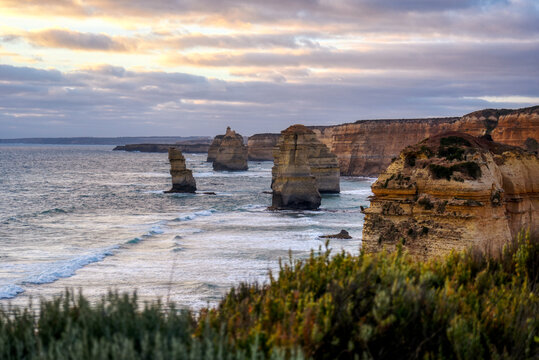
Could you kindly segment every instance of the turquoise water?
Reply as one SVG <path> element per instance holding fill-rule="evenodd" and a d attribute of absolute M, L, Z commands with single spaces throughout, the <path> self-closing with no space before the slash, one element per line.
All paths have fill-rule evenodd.
<path fill-rule="evenodd" d="M 262 193 L 270 190 L 272 162 L 250 162 L 248 171 L 236 173 L 214 172 L 202 154 L 186 154 L 188 168 L 193 170 L 199 194 L 163 194 L 171 187 L 167 154 L 113 152 L 109 146 L 1 146 L 0 151 L 0 303 L 26 304 L 30 298 L 49 297 L 61 293 L 65 288 L 82 289 L 84 294 L 95 300 L 111 289 L 122 291 L 137 291 L 141 300 L 161 299 L 174 301 L 183 306 L 198 308 L 207 304 L 215 304 L 230 287 L 242 281 L 267 281 L 269 270 L 277 271 L 279 258 L 288 258 L 290 251 L 294 257 L 307 257 L 312 248 L 316 250 L 326 242 L 319 235 L 336 233 L 345 228 L 354 237 L 350 240 L 332 240 L 329 246 L 337 251 L 341 249 L 354 253 L 359 251 L 363 219 L 359 205 L 368 206 L 371 178 L 341 178 L 342 194 L 323 196 L 321 211 L 268 211 L 272 195 Z M 215 192 L 214 197 L 201 192 Z"/>

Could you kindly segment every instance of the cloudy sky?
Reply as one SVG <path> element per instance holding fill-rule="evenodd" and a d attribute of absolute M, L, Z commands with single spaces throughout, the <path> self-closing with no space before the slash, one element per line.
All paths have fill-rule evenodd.
<path fill-rule="evenodd" d="M 539 104 L 539 1 L 533 0 L 167 0 L 0 0 L 0 138 L 71 136 L 214 135 L 229 125 L 245 135 L 261 132 L 277 132 L 291 124 L 328 125 L 364 119 L 454 116 L 489 107 L 524 107 Z"/>

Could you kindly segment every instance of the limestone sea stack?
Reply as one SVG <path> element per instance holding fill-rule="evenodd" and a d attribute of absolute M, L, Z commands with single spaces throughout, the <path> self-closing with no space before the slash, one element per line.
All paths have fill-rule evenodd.
<path fill-rule="evenodd" d="M 303 125 L 298 124 L 290 127 L 282 132 L 280 137 L 274 150 L 274 169 L 278 168 L 280 164 L 280 149 L 284 143 L 292 141 L 294 133 L 300 140 L 302 145 L 302 149 L 305 153 L 311 174 L 316 178 L 319 193 L 340 193 L 340 173 L 337 156 L 330 152 L 326 145 L 320 142 L 314 132 L 310 129 Z M 273 178 L 277 174 L 273 172 Z"/>
<path fill-rule="evenodd" d="M 504 245 L 516 237 L 520 230 L 529 230 L 533 233 L 539 233 L 539 159 L 537 155 L 520 148 L 489 141 L 487 137 L 475 137 L 462 133 L 453 132 L 434 136 L 404 149 L 372 186 L 373 195 L 370 207 L 364 211 L 365 219 L 362 244 L 364 250 L 371 252 L 378 251 L 385 247 L 391 252 L 399 243 L 413 255 L 422 258 L 447 254 L 452 250 L 461 250 L 471 247 L 493 256 L 499 255 Z"/>
<path fill-rule="evenodd" d="M 244 171 L 248 169 L 248 152 L 241 135 L 232 130 L 228 127 L 226 132 L 219 145 L 213 164 L 213 169 L 219 171 Z"/>
<path fill-rule="evenodd" d="M 318 188 L 318 184 L 317 179 L 313 176 L 309 162 L 308 155 L 312 147 L 312 131 L 301 125 L 294 125 L 281 132 L 281 136 L 279 140 L 278 144 L 274 150 L 274 165 L 272 169 L 272 188 L 273 192 L 272 203 L 272 208 L 277 209 L 316 209 L 320 206 L 321 198 Z"/>
<path fill-rule="evenodd" d="M 170 147 L 168 151 L 168 157 L 170 162 L 171 168 L 170 173 L 172 176 L 172 189 L 166 192 L 169 193 L 194 193 L 196 190 L 196 183 L 191 170 L 186 169 L 186 164 L 185 159 L 182 153 L 178 148 Z"/>

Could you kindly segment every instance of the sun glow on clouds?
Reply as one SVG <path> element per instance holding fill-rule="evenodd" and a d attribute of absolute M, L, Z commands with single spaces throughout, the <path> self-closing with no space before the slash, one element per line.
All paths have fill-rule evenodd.
<path fill-rule="evenodd" d="M 61 117 L 65 133 L 48 135 L 106 135 L 95 131 L 108 125 L 112 135 L 163 134 L 175 130 L 184 134 L 206 134 L 228 122 L 244 133 L 280 130 L 291 123 L 330 124 L 368 118 L 460 115 L 483 107 L 536 105 L 539 98 L 539 10 L 532 0 L 389 1 L 355 0 L 322 1 L 286 0 L 265 1 L 253 0 L 144 1 L 104 0 L 0 0 L 0 94 L 7 94 L 0 98 L 0 125 L 6 137 L 47 135 L 47 130 L 38 123 L 49 124 Z"/>

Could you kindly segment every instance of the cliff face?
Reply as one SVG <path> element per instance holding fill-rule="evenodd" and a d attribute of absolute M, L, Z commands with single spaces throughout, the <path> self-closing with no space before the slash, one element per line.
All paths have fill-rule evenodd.
<path fill-rule="evenodd" d="M 196 190 L 196 183 L 191 170 L 186 169 L 186 164 L 185 159 L 181 151 L 177 148 L 171 147 L 168 151 L 168 157 L 170 162 L 171 168 L 170 173 L 172 176 L 172 189 L 166 192 L 171 193 L 194 193 Z"/>
<path fill-rule="evenodd" d="M 285 142 L 291 142 L 291 134 L 297 135 L 300 139 L 302 148 L 306 155 L 308 164 L 310 167 L 310 172 L 316 179 L 319 193 L 340 193 L 340 173 L 338 161 L 336 155 L 330 152 L 326 146 L 318 140 L 317 135 L 309 128 L 302 125 L 293 125 L 282 132 L 280 137 L 274 150 L 274 170 L 279 167 L 281 160 L 281 147 L 288 146 Z"/>
<path fill-rule="evenodd" d="M 300 125 L 294 125 L 283 131 L 280 138 L 278 145 L 275 149 L 275 162 L 272 171 L 272 188 L 273 192 L 272 203 L 272 208 L 277 209 L 317 209 L 320 205 L 321 199 L 316 178 L 312 175 L 308 157 L 314 134 L 304 126 Z"/>
<path fill-rule="evenodd" d="M 539 139 L 539 106 L 515 110 L 482 110 L 461 117 L 428 119 L 388 120 L 369 120 L 323 128 L 316 130 L 319 139 L 327 145 L 338 157 L 342 175 L 361 176 L 376 176 L 389 165 L 391 159 L 397 156 L 402 149 L 428 137 L 450 131 L 462 132 L 475 136 L 490 134 L 495 142 L 524 147 L 528 149 L 537 151 L 537 143 Z"/>
<path fill-rule="evenodd" d="M 243 137 L 228 127 L 226 133 L 220 142 L 213 164 L 213 169 L 220 171 L 242 171 L 248 169 L 247 158 L 247 148 L 243 142 Z"/>
<path fill-rule="evenodd" d="M 273 160 L 273 149 L 277 144 L 280 134 L 266 133 L 262 134 L 256 134 L 248 138 L 248 160 L 253 161 L 269 161 Z"/>
<path fill-rule="evenodd" d="M 472 246 L 493 256 L 499 254 L 504 244 L 511 240 L 522 228 L 528 228 L 533 232 L 539 232 L 539 159 L 536 155 L 515 147 L 504 145 L 461 133 L 448 133 L 432 137 L 403 150 L 372 186 L 373 195 L 370 208 L 366 209 L 362 246 L 367 251 L 378 251 L 385 247 L 392 251 L 400 243 L 414 255 L 423 258 L 446 254 L 452 249 L 461 250 Z"/>

